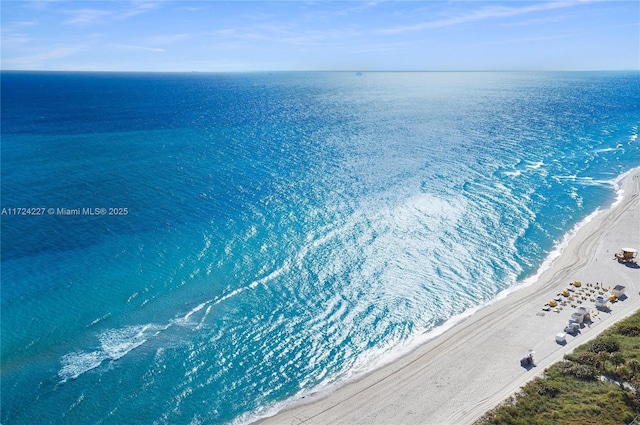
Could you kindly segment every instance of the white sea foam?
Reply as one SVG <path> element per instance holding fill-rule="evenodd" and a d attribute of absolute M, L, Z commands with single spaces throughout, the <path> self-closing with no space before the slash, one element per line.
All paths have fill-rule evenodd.
<path fill-rule="evenodd" d="M 619 144 L 616 148 L 606 148 L 596 149 L 592 152 L 597 153 L 603 153 L 619 151 L 621 147 Z"/>
<path fill-rule="evenodd" d="M 526 161 L 527 163 L 526 168 L 533 169 L 538 169 L 542 167 L 544 165 L 544 161 L 538 161 L 534 162 L 530 161 Z"/>
<path fill-rule="evenodd" d="M 103 316 L 92 321 L 87 327 L 90 327 L 106 319 L 111 316 L 111 313 L 108 313 Z"/>
<path fill-rule="evenodd" d="M 612 181 L 610 181 L 616 191 L 616 200 L 612 203 L 611 207 L 615 207 L 623 200 L 624 196 L 624 190 L 622 186 L 623 181 L 627 178 L 632 174 L 633 174 L 640 169 L 640 167 L 629 170 L 629 171 L 622 174 Z"/>
<path fill-rule="evenodd" d="M 278 268 L 272 272 L 265 276 L 249 284 L 248 288 L 255 289 L 259 285 L 264 285 L 273 280 L 279 277 L 290 270 L 290 261 L 285 260 L 283 264 Z"/>
<path fill-rule="evenodd" d="M 566 176 L 560 175 L 556 175 L 551 177 L 558 181 L 565 180 L 569 180 L 583 185 L 598 186 L 611 186 L 612 182 L 608 180 L 601 180 L 586 176 L 584 177 L 579 177 L 576 175 L 570 175 Z"/>
<path fill-rule="evenodd" d="M 108 358 L 104 352 L 100 351 L 94 351 L 90 352 L 75 352 L 64 355 L 60 360 L 62 366 L 58 373 L 58 375 L 63 382 L 69 379 L 76 379 L 82 374 L 99 366 L 104 360 Z"/>
<path fill-rule="evenodd" d="M 66 415 L 78 406 L 84 399 L 85 398 L 84 393 L 81 393 L 81 394 L 78 398 L 74 403 L 70 405 L 67 411 L 63 413 L 63 417 L 66 417 Z"/>
<path fill-rule="evenodd" d="M 189 320 L 190 316 L 197 312 L 204 308 L 206 306 L 207 302 L 203 302 L 195 307 L 191 310 L 184 316 L 184 320 Z"/>
<path fill-rule="evenodd" d="M 196 259 L 197 261 L 201 261 L 204 258 L 211 246 L 211 237 L 205 233 L 203 236 L 205 244 L 201 251 L 197 254 Z"/>
<path fill-rule="evenodd" d="M 65 355 L 61 357 L 60 362 L 62 366 L 58 373 L 58 375 L 62 382 L 72 379 L 76 379 L 82 374 L 98 367 L 106 360 L 117 360 L 123 357 L 135 349 L 147 342 L 148 338 L 157 336 L 159 332 L 168 328 L 168 326 L 149 325 L 129 326 L 118 329 L 109 329 L 104 331 L 98 336 L 99 344 L 98 349 L 85 351 L 79 350 Z"/>
<path fill-rule="evenodd" d="M 212 308 L 212 305 L 209 305 L 206 310 L 198 325 L 197 325 L 195 329 L 198 330 L 202 329 L 209 314 Z"/>
<path fill-rule="evenodd" d="M 149 328 L 149 324 L 144 326 L 132 326 L 121 329 L 109 330 L 105 331 L 100 335 L 99 339 L 102 351 L 104 352 L 107 358 L 114 360 L 118 360 L 129 352 L 145 343 L 147 340 L 145 331 Z"/>
<path fill-rule="evenodd" d="M 234 290 L 217 299 L 214 301 L 214 305 L 220 304 L 222 302 L 239 294 L 250 288 L 249 286 L 244 286 L 246 287 L 241 287 Z"/>
<path fill-rule="evenodd" d="M 205 306 L 209 306 L 205 315 L 206 315 L 210 309 L 211 305 L 210 304 L 215 300 L 209 300 L 204 302 L 203 302 L 194 307 L 182 316 L 178 315 L 171 320 L 169 324 L 174 324 L 185 327 L 193 326 L 195 322 L 194 323 L 191 319 L 194 314 L 202 310 Z M 200 322 L 201 323 L 203 319 L 201 319 Z"/>

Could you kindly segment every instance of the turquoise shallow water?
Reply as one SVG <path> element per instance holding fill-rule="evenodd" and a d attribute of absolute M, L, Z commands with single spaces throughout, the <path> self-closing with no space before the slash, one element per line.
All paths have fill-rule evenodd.
<path fill-rule="evenodd" d="M 363 73 L 179 74 L 3 73 L 2 78 L 2 273 L 1 420 L 3 424 L 210 424 L 247 422 L 305 395 L 330 388 L 395 356 L 447 322 L 532 276 L 577 223 L 615 199 L 617 177 L 640 164 L 640 73 Z"/>

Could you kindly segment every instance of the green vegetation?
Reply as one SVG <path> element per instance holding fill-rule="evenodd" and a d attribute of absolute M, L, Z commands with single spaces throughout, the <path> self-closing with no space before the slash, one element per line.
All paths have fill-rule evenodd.
<path fill-rule="evenodd" d="M 630 424 L 640 413 L 640 310 L 633 315 L 603 332 L 598 338 L 575 349 L 573 353 L 566 355 L 564 361 L 553 365 L 545 370 L 543 378 L 537 378 L 522 387 L 519 393 L 483 416 L 474 425 L 587 425 Z"/>

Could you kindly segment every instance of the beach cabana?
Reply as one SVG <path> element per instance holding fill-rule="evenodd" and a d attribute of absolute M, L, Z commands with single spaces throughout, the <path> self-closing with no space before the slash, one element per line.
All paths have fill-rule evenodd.
<path fill-rule="evenodd" d="M 570 322 L 566 327 L 565 326 L 564 332 L 567 333 L 574 335 L 575 335 L 579 332 L 580 328 L 579 324 Z"/>
<path fill-rule="evenodd" d="M 624 294 L 625 290 L 625 286 L 620 285 L 616 285 L 612 290 L 612 295 L 613 295 L 617 298 L 621 298 Z"/>
<path fill-rule="evenodd" d="M 607 300 L 602 296 L 597 296 L 595 302 L 595 307 L 598 309 L 607 310 L 608 308 L 607 304 Z"/>
<path fill-rule="evenodd" d="M 576 312 L 571 315 L 570 322 L 581 324 L 584 320 L 584 316 L 578 312 Z"/>
<path fill-rule="evenodd" d="M 638 251 L 636 249 L 632 248 L 621 248 L 621 252 L 616 254 L 615 255 L 619 262 L 635 262 L 635 260 L 637 256 Z"/>
<path fill-rule="evenodd" d="M 590 319 L 590 314 L 586 307 L 579 307 L 577 311 L 577 312 L 583 316 L 583 320 L 585 321 L 589 321 Z"/>

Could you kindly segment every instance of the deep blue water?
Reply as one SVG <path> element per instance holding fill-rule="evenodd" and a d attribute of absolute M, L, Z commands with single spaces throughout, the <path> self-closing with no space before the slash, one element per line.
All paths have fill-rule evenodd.
<path fill-rule="evenodd" d="M 144 74 L 3 72 L 1 76 L 1 232 L 1 423 L 8 424 L 214 424 L 249 421 L 301 397 L 335 386 L 407 349 L 446 322 L 532 276 L 577 223 L 615 200 L 617 177 L 640 164 L 640 73 L 363 73 Z M 62 209 L 79 209 L 79 215 L 64 215 Z M 104 208 L 105 215 L 82 214 Z"/>

